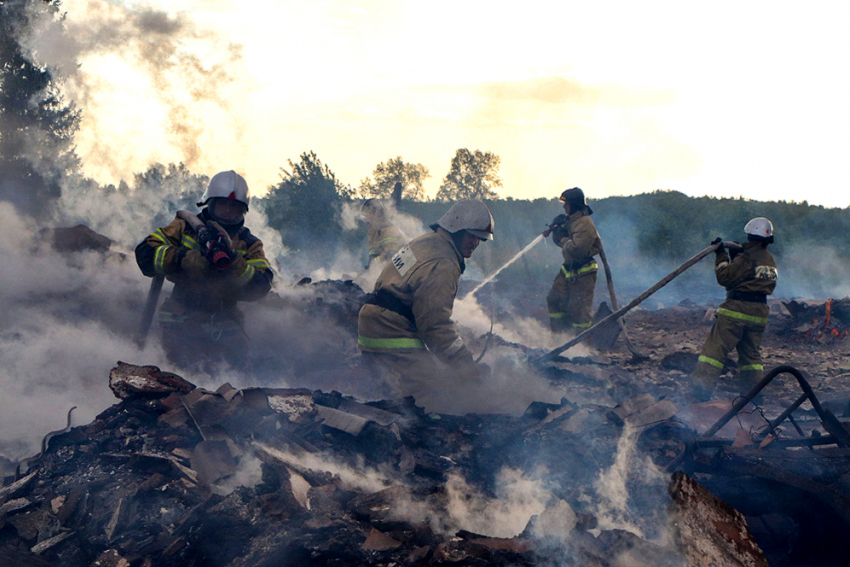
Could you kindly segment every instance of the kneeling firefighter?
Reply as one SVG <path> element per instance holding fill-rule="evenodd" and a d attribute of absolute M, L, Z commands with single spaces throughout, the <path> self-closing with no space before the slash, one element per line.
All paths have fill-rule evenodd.
<path fill-rule="evenodd" d="M 254 301 L 266 295 L 271 287 L 273 273 L 264 254 L 262 242 L 244 226 L 244 215 L 248 212 L 249 198 L 248 185 L 243 177 L 231 170 L 215 174 L 197 206 L 203 208 L 197 216 L 187 211 L 179 211 L 176 218 L 165 227 L 157 229 L 135 248 L 137 262 L 143 274 L 149 277 L 164 277 L 174 283 L 172 294 L 163 303 L 159 311 L 163 345 L 171 361 L 187 368 L 201 368 L 207 370 L 217 362 L 225 361 L 236 369 L 245 370 L 250 363 L 247 336 L 243 329 L 243 315 L 237 307 L 237 301 Z"/>
<path fill-rule="evenodd" d="M 412 396 L 427 410 L 451 413 L 451 402 L 461 389 L 481 383 L 487 370 L 476 364 L 470 351 L 459 336 L 451 317 L 460 277 L 465 268 L 465 259 L 469 259 L 480 242 L 492 239 L 494 222 L 489 210 L 483 202 L 474 200 L 460 200 L 435 224 L 431 225 L 432 232 L 414 239 L 396 253 L 382 271 L 358 318 L 358 346 L 373 368 L 379 372 L 398 396 Z"/>
<path fill-rule="evenodd" d="M 766 297 L 773 293 L 778 279 L 776 264 L 766 246 L 774 242 L 773 224 L 763 216 L 749 221 L 744 228 L 747 238 L 740 251 L 732 250 L 732 259 L 719 237 L 711 243 L 721 245 L 716 249 L 715 272 L 717 283 L 726 288 L 726 300 L 719 306 L 711 332 L 704 344 L 696 366 L 692 374 L 695 384 L 695 396 L 702 401 L 708 400 L 722 371 L 729 352 L 734 348 L 738 353 L 739 385 L 743 388 L 753 387 L 763 376 L 763 367 L 760 348 L 769 313 Z"/>
<path fill-rule="evenodd" d="M 598 270 L 598 266 L 594 258 L 602 249 L 601 241 L 594 223 L 590 216 L 594 213 L 586 203 L 584 193 L 580 188 L 571 188 L 563 192 L 560 197 L 565 213 L 555 218 L 549 230 L 544 231 L 544 236 L 551 236 L 555 244 L 561 248 L 564 262 L 554 281 L 547 298 L 550 327 L 553 333 L 578 333 L 591 326 L 592 318 L 592 305 Z"/>

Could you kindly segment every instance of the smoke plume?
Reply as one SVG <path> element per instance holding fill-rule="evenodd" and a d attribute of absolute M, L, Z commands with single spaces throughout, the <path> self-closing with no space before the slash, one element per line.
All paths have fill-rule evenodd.
<path fill-rule="evenodd" d="M 241 47 L 199 28 L 183 16 L 145 8 L 131 9 L 100 0 L 76 0 L 66 3 L 69 10 L 64 19 L 39 12 L 36 24 L 21 41 L 32 59 L 64 79 L 65 93 L 84 115 L 76 138 L 77 150 L 85 165 L 86 173 L 98 179 L 127 179 L 150 163 L 161 161 L 175 161 L 173 155 L 192 169 L 218 171 L 219 164 L 235 162 L 241 151 L 241 109 L 229 101 L 244 100 L 247 85 L 237 82 L 242 70 Z"/>

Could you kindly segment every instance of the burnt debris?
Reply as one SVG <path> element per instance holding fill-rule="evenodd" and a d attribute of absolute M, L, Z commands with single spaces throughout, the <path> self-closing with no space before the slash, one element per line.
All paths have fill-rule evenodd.
<path fill-rule="evenodd" d="M 689 432 L 673 419 L 678 410 L 671 401 L 644 395 L 613 407 L 570 404 L 533 404 L 522 417 L 475 415 L 457 416 L 427 415 L 410 400 L 362 403 L 336 392 L 266 388 L 237 389 L 225 383 L 216 392 L 195 387 L 180 377 L 153 367 L 121 363 L 110 373 L 110 385 L 121 401 L 100 414 L 93 422 L 52 437 L 45 453 L 28 462 L 0 491 L 0 548 L 10 564 L 69 566 L 112 565 L 143 566 L 406 565 L 622 565 L 688 565 L 692 556 L 723 558 L 717 565 L 767 565 L 742 516 L 680 472 L 668 484 L 628 480 L 631 499 L 642 504 L 643 516 L 621 509 L 621 521 L 634 525 L 632 530 L 611 526 L 610 518 L 601 519 L 587 492 L 606 470 L 616 468 L 624 436 L 633 436 L 641 453 L 668 462 Z M 485 506 L 512 499 L 502 486 L 506 472 L 540 492 L 537 510 L 516 500 L 516 511 L 503 511 L 516 527 L 504 533 Z M 678 527 L 665 541 L 669 513 Z M 478 514 L 494 523 L 469 521 L 463 514 Z"/>

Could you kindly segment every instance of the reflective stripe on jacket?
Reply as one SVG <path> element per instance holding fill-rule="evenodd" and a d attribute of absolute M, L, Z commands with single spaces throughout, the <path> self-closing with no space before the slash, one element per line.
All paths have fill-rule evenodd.
<path fill-rule="evenodd" d="M 383 270 L 375 284 L 375 290 L 383 290 L 393 295 L 412 309 L 415 324 L 404 316 L 389 309 L 372 304 L 366 304 L 361 308 L 358 320 L 358 345 L 361 350 L 377 352 L 407 351 L 426 348 L 445 362 L 475 365 L 471 354 L 458 334 L 451 317 L 459 279 L 464 267 L 463 258 L 452 240 L 451 235 L 441 228 L 436 231 L 416 238 L 397 252 Z"/>
<path fill-rule="evenodd" d="M 397 228 L 391 225 L 386 225 L 381 227 L 375 228 L 370 227 L 368 233 L 368 242 L 370 259 L 377 258 L 381 261 L 389 261 L 392 256 L 406 243 L 406 239 L 403 233 Z"/>
<path fill-rule="evenodd" d="M 176 218 L 165 227 L 157 229 L 136 247 L 136 259 L 143 273 L 148 276 L 163 275 L 175 285 L 172 293 L 161 309 L 172 314 L 164 314 L 166 319 L 179 316 L 179 311 L 171 305 L 175 302 L 188 309 L 203 311 L 208 313 L 235 310 L 237 301 L 251 301 L 261 298 L 270 290 L 273 273 L 263 251 L 263 243 L 244 227 L 240 227 L 231 237 L 235 258 L 226 270 L 216 270 L 207 263 L 203 256 L 195 233 L 182 219 Z M 198 216 L 204 221 L 209 220 L 204 211 Z M 197 268 L 193 271 L 184 268 L 190 264 Z"/>
<path fill-rule="evenodd" d="M 728 292 L 737 291 L 753 294 L 771 295 L 778 281 L 778 271 L 773 257 L 761 243 L 756 241 L 748 241 L 743 244 L 743 250 L 731 262 L 727 252 L 716 254 L 715 263 L 715 273 L 718 284 L 724 286 Z M 728 299 L 720 305 L 717 311 L 718 316 L 730 317 L 750 324 L 763 327 L 767 324 L 769 309 L 766 303 Z"/>

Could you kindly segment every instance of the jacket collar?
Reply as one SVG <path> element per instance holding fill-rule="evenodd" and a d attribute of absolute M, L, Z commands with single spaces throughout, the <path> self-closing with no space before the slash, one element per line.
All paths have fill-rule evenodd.
<path fill-rule="evenodd" d="M 440 226 L 435 229 L 435 233 L 448 243 L 451 248 L 455 254 L 460 266 L 461 273 L 463 273 L 465 269 L 465 260 L 456 245 L 450 233 Z"/>

